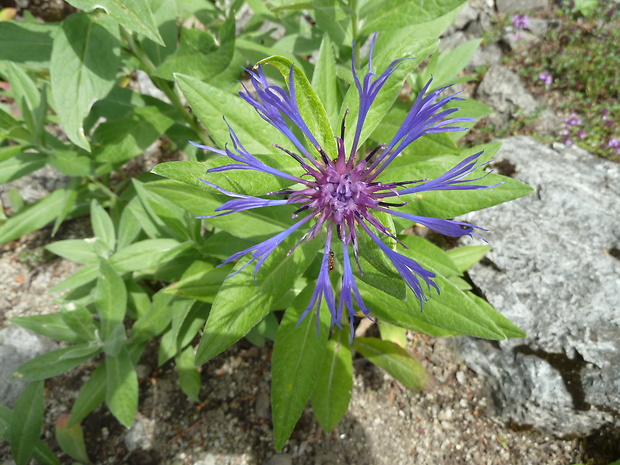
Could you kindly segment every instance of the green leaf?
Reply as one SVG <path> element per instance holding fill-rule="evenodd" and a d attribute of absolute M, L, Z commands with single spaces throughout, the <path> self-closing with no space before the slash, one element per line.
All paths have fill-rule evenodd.
<path fill-rule="evenodd" d="M 9 145 L 11 146 L 0 147 L 0 162 L 4 162 L 4 161 L 21 153 L 25 151 L 29 147 L 22 145 Z"/>
<path fill-rule="evenodd" d="M 388 30 L 399 28 L 434 20 L 451 11 L 467 1 L 465 0 L 438 0 L 431 2 L 427 2 L 416 0 L 388 0 L 381 2 L 369 2 L 364 5 L 360 12 L 360 17 L 364 19 L 362 30 L 362 34 L 370 34 L 377 31 Z"/>
<path fill-rule="evenodd" d="M 116 241 L 116 236 L 113 222 L 109 215 L 97 201 L 93 199 L 90 206 L 91 216 L 91 222 L 95 236 L 102 241 L 108 251 L 112 251 L 115 249 Z"/>
<path fill-rule="evenodd" d="M 96 250 L 95 243 L 92 239 L 85 240 L 83 239 L 71 239 L 67 240 L 53 242 L 45 246 L 46 249 L 57 255 L 82 264 L 91 264 L 98 263 L 99 257 Z"/>
<path fill-rule="evenodd" d="M 20 153 L 0 162 L 0 184 L 4 184 L 20 178 L 41 168 L 46 164 L 48 159 L 47 155 L 36 153 Z"/>
<path fill-rule="evenodd" d="M 380 331 L 381 339 L 385 341 L 390 341 L 397 344 L 401 347 L 405 347 L 407 343 L 407 334 L 405 329 L 395 325 L 389 323 L 385 321 L 380 321 L 378 325 Z"/>
<path fill-rule="evenodd" d="M 102 347 L 103 352 L 107 355 L 117 356 L 122 348 L 126 337 L 126 332 L 124 324 L 119 323 L 112 329 L 103 342 Z"/>
<path fill-rule="evenodd" d="M 90 376 L 80 390 L 71 411 L 71 415 L 68 424 L 69 427 L 79 423 L 90 413 L 96 408 L 104 402 L 106 393 L 106 363 L 99 366 Z"/>
<path fill-rule="evenodd" d="M 151 60 L 156 65 L 162 64 L 165 58 L 173 53 L 177 47 L 178 30 L 176 22 L 173 18 L 177 18 L 177 1 L 173 0 L 149 0 L 152 13 L 160 34 L 165 46 L 160 45 L 147 38 L 141 41 L 142 47 Z"/>
<path fill-rule="evenodd" d="M 492 173 L 485 176 L 484 181 L 478 181 L 474 184 L 491 185 L 502 183 L 491 189 L 452 191 L 440 191 L 422 192 L 402 197 L 409 203 L 403 207 L 401 211 L 418 215 L 439 218 L 452 218 L 469 212 L 478 210 L 519 198 L 532 192 L 532 187 L 511 178 Z M 385 182 L 409 180 L 426 178 L 431 179 L 437 178 L 455 166 L 460 160 L 486 147 L 482 146 L 465 150 L 460 157 L 442 157 L 431 160 L 415 162 L 407 157 L 396 158 L 382 174 L 381 181 Z M 489 144 L 485 153 L 480 160 L 481 161 L 491 156 L 497 144 Z M 468 177 L 474 179 L 487 174 L 481 170 L 477 170 Z M 458 196 L 458 202 L 454 199 Z"/>
<path fill-rule="evenodd" d="M 444 277 L 438 274 L 434 279 L 441 292 L 438 296 L 435 291 L 421 307 L 418 300 L 408 288 L 407 301 L 403 302 L 374 289 L 372 296 L 364 296 L 364 300 L 372 307 L 373 313 L 389 322 L 417 331 L 419 330 L 407 324 L 407 320 L 415 325 L 416 321 L 447 330 L 493 340 L 502 340 L 507 338 L 487 314 L 466 295 Z"/>
<path fill-rule="evenodd" d="M 416 390 L 421 389 L 429 389 L 434 386 L 434 382 L 431 376 L 419 361 L 415 358 L 405 349 L 393 342 L 369 337 L 354 338 L 352 347 L 374 364 L 382 368 L 406 387 Z"/>
<path fill-rule="evenodd" d="M 92 144 L 93 155 L 98 165 L 96 171 L 98 175 L 106 174 L 116 167 L 142 153 L 151 145 L 161 137 L 164 133 L 175 121 L 178 112 L 173 106 L 166 106 L 164 110 L 158 106 L 144 106 L 135 109 L 130 113 L 122 118 L 105 122 L 98 126 L 93 135 Z"/>
<path fill-rule="evenodd" d="M 122 323 L 126 312 L 127 298 L 127 294 L 125 284 L 120 276 L 115 272 L 110 263 L 101 259 L 99 267 L 99 276 L 96 288 L 94 301 L 101 320 L 102 339 L 105 340 L 115 327 Z"/>
<path fill-rule="evenodd" d="M 87 11 L 91 11 L 97 8 L 101 8 L 105 10 L 109 16 L 121 25 L 132 31 L 146 36 L 160 45 L 165 45 L 160 35 L 148 1 L 138 0 L 67 0 L 70 4 L 79 9 Z M 106 42 L 101 43 L 106 44 Z"/>
<path fill-rule="evenodd" d="M 124 208 L 121 213 L 118 230 L 117 250 L 121 250 L 127 247 L 137 239 L 142 229 L 140 224 L 136 217 L 132 212 L 130 208 Z"/>
<path fill-rule="evenodd" d="M 90 150 L 90 145 L 85 136 L 82 124 L 94 101 L 105 97 L 114 85 L 117 69 L 120 63 L 120 44 L 118 26 L 109 16 L 93 17 L 85 13 L 72 14 L 65 19 L 55 38 L 52 52 L 50 70 L 53 100 L 64 131 L 72 142 L 86 150 Z"/>
<path fill-rule="evenodd" d="M 328 34 L 324 34 L 316 61 L 315 69 L 312 78 L 312 88 L 314 88 L 324 107 L 329 122 L 332 128 L 337 128 L 339 123 L 338 119 L 339 105 L 338 84 L 336 76 L 336 60 L 333 49 L 333 45 Z"/>
<path fill-rule="evenodd" d="M 34 137 L 34 141 L 41 142 L 44 131 L 44 127 L 47 110 L 47 104 L 45 96 L 45 87 L 43 87 L 43 95 L 30 77 L 23 69 L 11 62 L 6 62 L 3 67 L 2 72 L 10 84 L 14 99 L 25 121 L 27 129 Z"/>
<path fill-rule="evenodd" d="M 184 393 L 192 400 L 196 402 L 198 401 L 198 396 L 201 387 L 200 374 L 193 364 L 194 356 L 194 350 L 192 346 L 188 346 L 185 350 L 181 351 L 175 360 L 179 378 L 179 384 Z"/>
<path fill-rule="evenodd" d="M 59 214 L 64 204 L 66 189 L 58 189 L 37 203 L 27 206 L 11 217 L 0 227 L 0 244 L 5 243 L 37 230 L 49 223 Z"/>
<path fill-rule="evenodd" d="M 0 60 L 5 60 L 11 62 L 33 64 L 41 66 L 46 66 L 50 59 L 52 51 L 52 36 L 59 25 L 52 23 L 41 24 L 37 23 L 9 21 L 0 21 L 0 42 L 3 46 L 0 49 Z"/>
<path fill-rule="evenodd" d="M 61 309 L 60 315 L 65 324 L 79 337 L 80 341 L 97 341 L 98 337 L 96 336 L 97 328 L 94 321 L 93 316 L 85 307 L 76 305 L 76 304 L 72 302 L 66 306 L 74 309 L 70 310 Z"/>
<path fill-rule="evenodd" d="M 131 426 L 137 410 L 138 404 L 138 381 L 136 371 L 127 351 L 124 347 L 118 356 L 106 356 L 106 404 L 117 420 L 127 428 Z"/>
<path fill-rule="evenodd" d="M 318 376 L 315 388 L 311 396 L 311 402 L 314 413 L 324 431 L 328 433 L 334 429 L 347 411 L 352 394 L 353 386 L 353 375 L 352 356 L 347 325 L 343 325 L 343 329 L 335 329 L 333 337 L 328 342 L 321 369 Z"/>
<path fill-rule="evenodd" d="M 271 305 L 279 299 L 293 285 L 297 278 L 308 267 L 315 257 L 319 246 L 317 241 L 312 241 L 300 246 L 294 253 L 287 255 L 289 248 L 296 243 L 290 238 L 279 245 L 262 266 L 255 282 L 253 266 L 249 266 L 226 280 L 222 286 L 215 300 L 204 330 L 196 355 L 195 365 L 200 365 L 222 352 L 241 338 L 271 310 Z M 240 269 L 247 260 L 242 260 L 234 269 Z"/>
<path fill-rule="evenodd" d="M 494 308 L 484 299 L 470 292 L 467 293 L 469 298 L 477 304 L 486 314 L 502 331 L 505 335 L 507 337 L 521 338 L 526 337 L 526 333 L 524 332 L 510 321 Z"/>
<path fill-rule="evenodd" d="M 260 61 L 259 64 L 269 64 L 277 68 L 284 78 L 290 89 L 292 84 L 289 82 L 291 66 L 293 69 L 293 73 L 295 97 L 299 111 L 310 132 L 316 139 L 319 144 L 330 159 L 336 158 L 338 153 L 335 138 L 326 112 L 320 99 L 319 99 L 307 78 L 301 69 L 293 64 L 290 60 L 280 56 L 273 56 Z M 310 146 L 314 146 L 308 141 Z"/>
<path fill-rule="evenodd" d="M 210 82 L 227 68 L 232 60 L 235 47 L 235 15 L 231 14 L 222 25 L 219 32 L 219 47 L 211 33 L 196 29 L 182 29 L 179 47 L 174 55 L 169 56 L 162 64 L 155 69 L 154 75 L 169 80 L 174 80 L 174 73 L 186 74 L 198 79 Z"/>
<path fill-rule="evenodd" d="M 202 303 L 189 300 L 186 300 L 186 306 L 177 305 L 177 311 L 172 312 L 172 322 L 170 330 L 165 333 L 161 340 L 158 356 L 158 366 L 162 365 L 171 358 L 179 354 L 181 350 L 191 342 L 203 326 L 208 316 L 210 306 Z"/>
<path fill-rule="evenodd" d="M 85 176 L 94 175 L 94 164 L 91 158 L 83 155 L 86 152 L 76 152 L 69 150 L 54 150 L 54 152 L 49 155 L 49 163 L 62 173 L 68 176 Z"/>
<path fill-rule="evenodd" d="M 434 56 L 421 77 L 420 84 L 425 85 L 430 78 L 434 79 L 428 90 L 430 92 L 447 85 L 453 84 L 456 77 L 467 65 L 471 60 L 483 39 L 473 39 L 462 44 L 448 51 L 446 51 Z"/>
<path fill-rule="evenodd" d="M 170 322 L 173 314 L 184 311 L 192 304 L 191 300 L 182 299 L 171 295 L 165 294 L 163 289 L 154 295 L 151 306 L 147 313 L 138 319 L 131 329 L 131 340 L 137 342 L 144 342 L 157 336 L 166 329 Z"/>
<path fill-rule="evenodd" d="M 187 184 L 207 192 L 219 194 L 217 190 L 200 181 L 200 179 L 206 180 L 222 188 L 239 194 L 256 196 L 283 189 L 292 185 L 292 182 L 269 174 L 248 170 L 232 170 L 223 172 L 207 173 L 208 169 L 231 164 L 230 157 L 216 156 L 206 162 L 184 161 L 167 162 L 155 166 L 151 171 L 152 173 Z M 254 155 L 260 160 L 266 164 L 281 171 L 298 176 L 304 173 L 299 168 L 299 164 L 291 158 L 285 155 Z"/>
<path fill-rule="evenodd" d="M 276 338 L 272 358 L 272 382 L 271 393 L 275 448 L 281 450 L 290 436 L 305 407 L 312 393 L 323 362 L 329 331 L 330 316 L 328 311 L 323 311 L 320 316 L 320 334 L 317 334 L 317 324 L 313 315 L 308 315 L 303 321 L 299 322 L 300 318 L 307 306 L 315 286 L 310 285 L 297 297 L 292 307 L 287 309 L 280 324 Z"/>
<path fill-rule="evenodd" d="M 220 147 L 224 147 L 230 140 L 228 127 L 221 116 L 226 115 L 226 120 L 231 126 L 247 150 L 251 153 L 268 153 L 273 152 L 273 144 L 278 144 L 286 147 L 291 144 L 279 131 L 267 123 L 253 110 L 251 106 L 238 97 L 194 78 L 180 74 L 175 74 L 175 79 L 195 114 L 208 130 L 210 136 Z"/>
<path fill-rule="evenodd" d="M 101 350 L 97 347 L 90 347 L 86 344 L 82 344 L 61 349 L 55 350 L 39 356 L 27 362 L 19 367 L 12 377 L 16 379 L 23 379 L 27 381 L 36 381 L 45 379 L 59 375 L 81 364 L 95 354 Z M 64 356 L 74 354 L 76 349 L 81 350 L 87 348 L 91 349 L 86 353 L 74 358 L 67 358 Z"/>
<path fill-rule="evenodd" d="M 179 242 L 173 239 L 149 239 L 134 243 L 115 253 L 110 258 L 110 264 L 116 270 L 121 273 L 132 271 L 147 270 L 153 269 L 166 257 L 173 251 L 181 245 Z"/>
<path fill-rule="evenodd" d="M 490 246 L 465 246 L 451 249 L 446 252 L 461 274 L 462 273 L 481 260 L 491 248 Z"/>
<path fill-rule="evenodd" d="M 77 288 L 93 281 L 99 276 L 99 267 L 96 263 L 91 265 L 87 265 L 81 268 L 64 280 L 58 284 L 49 289 L 49 293 L 54 293 L 63 292 L 67 290 Z"/>
<path fill-rule="evenodd" d="M 67 325 L 60 313 L 52 313 L 54 314 L 30 315 L 32 316 L 17 317 L 10 319 L 11 323 L 50 338 L 64 341 L 74 343 L 82 342 L 82 338 Z"/>
<path fill-rule="evenodd" d="M 203 302 L 212 303 L 223 282 L 231 271 L 230 267 L 214 269 L 213 265 L 202 261 L 196 261 L 188 268 L 179 281 L 172 284 L 163 290 L 166 294 L 170 294 L 189 299 L 195 299 Z"/>
<path fill-rule="evenodd" d="M 69 416 L 68 414 L 61 414 L 56 423 L 55 436 L 57 442 L 63 451 L 71 457 L 76 460 L 83 463 L 89 463 L 90 461 L 87 454 L 82 429 L 79 424 L 75 424 L 72 426 L 68 426 Z"/>
<path fill-rule="evenodd" d="M 417 236 L 403 236 L 401 239 L 404 245 L 409 248 L 407 255 L 419 262 L 424 266 L 428 266 L 440 273 L 445 277 L 450 277 L 460 275 L 459 271 L 452 261 L 449 255 L 439 247 L 424 238 Z"/>
<path fill-rule="evenodd" d="M 210 224 L 236 237 L 244 239 L 263 239 L 278 233 L 292 225 L 290 216 L 293 210 L 285 207 L 278 209 L 264 209 L 248 211 L 206 220 Z M 149 183 L 149 191 L 155 192 L 169 199 L 178 205 L 186 209 L 193 215 L 203 215 L 212 214 L 217 207 L 221 206 L 226 198 L 220 195 L 214 195 L 198 189 L 173 181 L 166 180 Z"/>
<path fill-rule="evenodd" d="M 53 453 L 49 449 L 39 438 L 35 444 L 32 456 L 40 465 L 60 465 L 60 463 Z M 11 422 L 12 412 L 7 406 L 0 405 L 0 439 L 9 441 L 8 432 Z"/>
<path fill-rule="evenodd" d="M 29 384 L 24 390 L 18 399 L 12 412 L 9 430 L 9 441 L 13 458 L 15 461 L 16 465 L 26 465 L 30 460 L 34 452 L 35 446 L 37 444 L 43 423 L 44 405 L 44 384 L 41 380 Z"/>

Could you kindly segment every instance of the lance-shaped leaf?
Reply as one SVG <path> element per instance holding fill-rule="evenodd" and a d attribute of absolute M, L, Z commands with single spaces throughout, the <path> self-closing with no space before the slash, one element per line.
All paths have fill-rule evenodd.
<path fill-rule="evenodd" d="M 64 21 L 54 40 L 51 60 L 50 71 L 54 104 L 64 130 L 71 141 L 89 151 L 90 145 L 84 133 L 83 121 L 95 101 L 104 97 L 113 88 L 120 59 L 120 43 L 118 25 L 110 17 L 104 16 L 94 17 L 81 12 L 70 16 Z"/>
<path fill-rule="evenodd" d="M 215 299 L 196 354 L 195 365 L 203 364 L 229 347 L 250 331 L 271 309 L 272 304 L 282 297 L 314 259 L 319 246 L 317 241 L 311 241 L 297 248 L 294 253 L 288 254 L 288 250 L 295 244 L 295 237 L 280 244 L 262 266 L 255 282 L 254 277 L 254 267 L 250 265 L 225 281 Z M 240 268 L 245 260 L 235 267 Z"/>
<path fill-rule="evenodd" d="M 323 311 L 320 315 L 320 334 L 317 334 L 317 325 L 314 318 L 306 318 L 300 322 L 300 318 L 308 304 L 315 286 L 310 285 L 297 297 L 292 307 L 286 311 L 278 329 L 272 357 L 272 386 L 271 390 L 272 406 L 272 416 L 274 428 L 275 446 L 277 450 L 281 450 L 284 446 L 290 435 L 312 393 L 323 362 L 329 331 L 329 311 Z"/>
<path fill-rule="evenodd" d="M 353 372 L 351 348 L 349 344 L 349 327 L 345 325 L 343 330 L 335 329 L 333 337 L 328 342 L 322 366 L 320 370 L 315 388 L 311 396 L 311 402 L 314 413 L 324 431 L 328 433 L 334 429 L 347 411 L 352 394 L 353 384 Z"/>
<path fill-rule="evenodd" d="M 412 356 L 406 349 L 393 342 L 370 337 L 362 337 L 354 339 L 352 347 L 374 364 L 382 368 L 405 386 L 411 389 L 430 389 L 434 384 L 432 377 L 417 359 Z"/>
<path fill-rule="evenodd" d="M 95 303 L 98 312 L 101 318 L 102 339 L 106 339 L 117 325 L 121 324 L 126 313 L 127 297 L 127 293 L 125 285 L 122 279 L 107 261 L 101 260 L 99 268 L 99 274 L 95 295 Z"/>
<path fill-rule="evenodd" d="M 61 414 L 57 420 L 55 433 L 56 439 L 62 450 L 74 459 L 82 463 L 90 463 L 86 450 L 82 428 L 79 424 L 75 424 L 72 426 L 68 426 L 69 416 L 68 414 Z"/>
<path fill-rule="evenodd" d="M 117 356 L 106 356 L 106 404 L 112 413 L 125 427 L 130 428 L 136 413 L 138 404 L 138 383 L 136 371 L 128 353 L 127 349 L 123 348 Z"/>
<path fill-rule="evenodd" d="M 44 400 L 43 389 L 45 384 L 41 381 L 30 383 L 19 397 L 11 416 L 11 421 L 9 429 L 9 441 L 13 457 L 17 465 L 24 465 L 28 463 L 34 452 L 43 424 Z"/>

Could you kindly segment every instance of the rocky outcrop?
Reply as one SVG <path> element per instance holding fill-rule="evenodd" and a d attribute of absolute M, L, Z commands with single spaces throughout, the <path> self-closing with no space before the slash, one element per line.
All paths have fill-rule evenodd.
<path fill-rule="evenodd" d="M 596 158 L 583 150 L 556 144 L 552 148 L 526 137 L 506 139 L 495 158 L 497 166 L 514 172 L 514 177 L 533 186 L 536 191 L 527 197 L 468 215 L 463 219 L 490 229 L 485 235 L 493 247 L 487 257 L 469 271 L 469 276 L 478 290 L 492 305 L 526 332 L 528 337 L 494 343 L 461 337 L 455 341 L 460 355 L 471 368 L 485 376 L 494 390 L 495 405 L 503 420 L 544 429 L 559 436 L 587 434 L 605 424 L 620 424 L 620 272 L 620 164 Z"/>

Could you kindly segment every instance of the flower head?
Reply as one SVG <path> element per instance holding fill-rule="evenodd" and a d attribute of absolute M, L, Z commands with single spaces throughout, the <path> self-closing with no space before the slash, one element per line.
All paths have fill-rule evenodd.
<path fill-rule="evenodd" d="M 529 26 L 529 16 L 526 14 L 515 14 L 512 19 L 513 25 L 516 29 L 527 29 Z"/>
<path fill-rule="evenodd" d="M 345 147 L 344 137 L 345 125 L 343 121 L 340 137 L 336 137 L 337 153 L 326 153 L 308 127 L 297 106 L 293 68 L 290 75 L 288 93 L 284 88 L 270 84 L 260 66 L 249 72 L 254 92 L 245 89 L 239 94 L 264 119 L 288 138 L 292 148 L 276 147 L 299 163 L 305 174 L 297 177 L 268 166 L 249 153 L 229 125 L 232 148 L 219 149 L 200 145 L 196 146 L 231 158 L 232 164 L 211 169 L 206 173 L 236 169 L 248 169 L 271 174 L 296 183 L 297 188 L 264 194 L 269 197 L 285 196 L 283 199 L 266 199 L 229 192 L 205 180 L 206 184 L 233 198 L 216 209 L 217 214 L 200 218 L 225 215 L 261 207 L 288 205 L 296 206 L 292 218 L 302 217 L 287 229 L 266 241 L 236 253 L 223 262 L 228 263 L 248 254 L 251 258 L 244 267 L 253 262 L 255 276 L 263 263 L 281 242 L 303 226 L 307 229 L 297 244 L 320 236 L 325 238 L 322 260 L 314 292 L 302 319 L 316 306 L 318 326 L 318 313 L 324 298 L 331 316 L 331 325 L 338 325 L 347 318 L 352 324 L 356 305 L 364 316 L 370 317 L 355 280 L 351 256 L 362 274 L 358 256 L 360 245 L 358 234 L 366 234 L 389 259 L 422 305 L 427 298 L 424 290 L 439 289 L 433 280 L 435 275 L 410 258 L 400 254 L 384 243 L 380 236 L 398 240 L 387 226 L 377 219 L 377 213 L 387 213 L 425 226 L 432 230 L 451 237 L 472 236 L 477 227 L 464 222 L 413 215 L 397 210 L 408 203 L 400 201 L 405 195 L 430 191 L 487 189 L 493 187 L 475 183 L 482 178 L 469 179 L 469 175 L 481 165 L 478 160 L 482 152 L 470 156 L 436 179 L 410 180 L 382 183 L 379 176 L 410 144 L 425 134 L 463 130 L 459 124 L 473 119 L 451 117 L 457 108 L 444 109 L 448 102 L 461 100 L 456 94 L 440 97 L 447 86 L 428 92 L 431 81 L 419 93 L 403 123 L 390 141 L 377 147 L 368 154 L 359 152 L 362 129 L 369 110 L 382 87 L 402 60 L 393 61 L 379 76 L 373 72 L 372 59 L 375 37 L 371 44 L 367 73 L 359 77 L 353 62 L 353 76 L 360 98 L 358 118 L 351 147 Z M 333 264 L 335 241 L 339 242 L 344 264 L 338 304 L 329 277 Z M 312 147 L 307 147 L 288 126 L 285 117 L 295 126 Z M 321 156 L 316 159 L 312 154 L 312 148 Z M 398 196 L 397 202 L 389 201 Z"/>
<path fill-rule="evenodd" d="M 553 82 L 553 78 L 550 73 L 546 70 L 541 73 L 540 72 L 539 79 L 541 80 L 546 84 L 544 85 L 549 85 Z"/>

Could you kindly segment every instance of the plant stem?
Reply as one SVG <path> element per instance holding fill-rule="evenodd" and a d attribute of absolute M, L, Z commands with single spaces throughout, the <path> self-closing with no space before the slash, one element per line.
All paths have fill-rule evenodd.
<path fill-rule="evenodd" d="M 358 0 L 349 0 L 349 5 L 351 17 L 352 31 L 353 40 L 356 44 L 354 51 L 354 56 L 355 62 L 359 64 L 359 53 L 360 45 L 357 40 L 359 33 L 358 8 Z"/>

